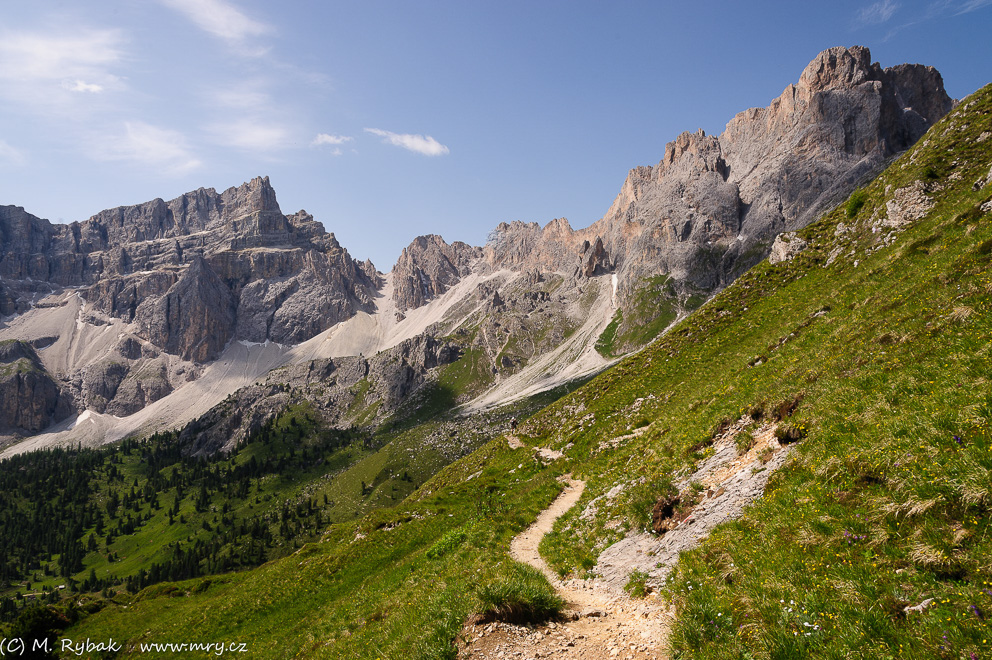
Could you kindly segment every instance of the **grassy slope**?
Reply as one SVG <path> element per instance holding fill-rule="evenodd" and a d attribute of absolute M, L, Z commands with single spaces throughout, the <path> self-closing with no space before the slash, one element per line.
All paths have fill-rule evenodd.
<path fill-rule="evenodd" d="M 787 265 L 761 264 L 653 347 L 619 366 L 570 402 L 596 417 L 584 423 L 569 413 L 531 430 L 535 436 L 551 435 L 555 424 L 567 425 L 552 438 L 571 443 L 593 481 L 586 502 L 618 483 L 632 484 L 589 525 L 572 513 L 543 547 L 560 570 L 591 565 L 590 558 L 620 533 L 603 526 L 614 515 L 626 516 L 635 527 L 664 475 L 681 467 L 724 419 L 735 419 L 755 405 L 770 409 L 801 394 L 803 400 L 790 422 L 809 433 L 793 463 L 773 479 L 767 497 L 740 521 L 723 527 L 701 549 L 685 557 L 668 591 L 681 611 L 673 642 L 694 657 L 941 657 L 988 653 L 991 636 L 983 616 L 992 609 L 988 507 L 992 496 L 990 362 L 992 214 L 977 211 L 992 190 L 971 191 L 971 185 L 989 171 L 989 145 L 975 139 L 992 128 L 992 102 L 988 88 L 968 99 L 976 104 L 941 123 L 920 146 L 867 188 L 864 205 L 852 220 L 843 206 L 803 233 L 812 246 Z M 871 232 L 873 214 L 884 216 L 886 194 L 919 179 L 933 187 L 937 207 L 887 247 L 878 248 L 887 231 Z M 618 451 L 593 455 L 600 438 L 619 435 L 641 416 L 653 421 L 648 433 Z M 905 615 L 903 608 L 933 597 L 936 606 L 926 613 Z M 841 257 L 826 267 L 830 253 L 840 245 Z M 633 411 L 635 398 L 655 396 Z"/>
<path fill-rule="evenodd" d="M 435 478 L 424 501 L 372 514 L 361 522 L 333 526 L 321 543 L 309 544 L 290 557 L 252 571 L 172 585 L 152 586 L 127 605 L 109 604 L 67 632 L 66 636 L 171 642 L 228 640 L 247 643 L 253 657 L 313 657 L 346 658 L 393 657 L 415 653 L 434 658 L 446 647 L 472 605 L 471 594 L 475 584 L 488 583 L 507 570 L 504 553 L 513 534 L 547 505 L 559 490 L 558 482 L 522 449 L 510 451 L 504 443 L 493 443 Z M 445 533 L 461 529 L 464 539 L 435 558 L 428 558 L 428 551 Z M 499 495 L 511 469 L 515 486 L 512 496 Z"/>
<path fill-rule="evenodd" d="M 281 512 L 286 504 L 291 508 L 313 502 L 322 519 L 333 523 L 356 519 L 375 509 L 396 504 L 454 459 L 483 444 L 494 432 L 464 425 L 455 436 L 448 431 L 451 424 L 435 420 L 379 433 L 368 446 L 361 441 L 362 432 L 340 449 L 324 448 L 310 465 L 295 464 L 283 474 L 268 474 L 252 481 L 244 496 L 210 489 L 208 506 L 201 512 L 194 507 L 198 487 L 188 487 L 174 517 L 169 515 L 176 498 L 176 488 L 170 487 L 158 491 L 158 508 L 143 500 L 133 509 L 121 506 L 115 517 L 104 514 L 104 532 L 96 536 L 97 548 L 85 554 L 82 570 L 72 577 L 82 583 L 92 570 L 98 579 L 123 579 L 171 558 L 173 544 L 188 550 L 196 539 L 208 543 L 216 534 L 260 516 L 276 538 L 275 546 L 264 551 L 269 558 L 290 554 L 304 541 L 314 538 L 313 519 L 293 521 L 294 538 L 286 539 L 279 535 Z M 320 432 L 306 406 L 295 406 L 276 419 L 272 429 L 277 439 L 267 443 L 256 440 L 240 448 L 228 461 L 217 456 L 211 465 L 227 469 L 255 460 L 288 458 L 291 443 L 298 449 L 319 444 Z M 143 457 L 146 445 L 138 444 L 129 450 L 101 449 L 100 468 L 91 471 L 92 496 L 102 513 L 110 491 L 122 497 L 129 491 L 143 492 L 151 472 Z M 19 581 L 0 591 L 1 596 L 38 592 L 66 584 L 53 561 L 42 561 L 26 584 Z M 140 521 L 132 534 L 119 534 L 107 545 L 107 532 L 126 516 Z M 119 460 L 120 478 L 109 483 L 107 472 L 112 460 Z M 84 529 L 81 539 L 85 548 L 94 527 Z M 166 478 L 179 466 L 170 465 L 161 471 Z M 32 504 L 25 496 L 20 507 L 28 510 Z M 244 536 L 234 543 L 244 545 Z"/>
<path fill-rule="evenodd" d="M 965 657 L 990 653 L 987 613 L 992 615 L 992 552 L 988 508 L 992 493 L 990 364 L 992 215 L 976 210 L 992 190 L 971 191 L 972 183 L 988 173 L 990 144 L 975 138 L 992 128 L 992 89 L 975 94 L 867 190 L 865 203 L 852 220 L 842 207 L 802 233 L 812 245 L 790 263 L 761 264 L 656 343 L 521 426 L 525 441 L 567 449 L 567 460 L 542 468 L 527 449 L 512 450 L 498 440 L 444 470 L 399 507 L 333 528 L 323 541 L 254 571 L 167 588 L 155 588 L 126 609 L 117 603 L 77 624 L 69 636 L 248 642 L 258 657 L 440 656 L 463 615 L 477 606 L 472 590 L 506 568 L 508 539 L 555 496 L 557 474 L 570 469 L 590 480 L 580 508 L 620 482 L 629 486 L 590 522 L 567 515 L 542 547 L 559 571 L 583 570 L 617 531 L 605 527 L 610 518 L 625 520 L 620 530 L 638 527 L 666 478 L 704 456 L 714 428 L 759 404 L 769 410 L 801 394 L 803 400 L 789 422 L 808 433 L 790 464 L 772 479 L 768 494 L 739 521 L 723 526 L 697 550 L 685 556 L 667 591 L 680 611 L 672 643 L 690 657 Z M 920 179 L 932 187 L 937 208 L 884 246 L 870 225 L 893 191 Z M 463 542 L 439 558 L 427 559 L 426 550 L 456 528 L 466 533 Z M 601 442 L 648 422 L 648 432 L 613 449 L 599 450 Z M 933 608 L 906 616 L 901 607 L 934 597 Z M 838 245 L 844 249 L 830 266 L 827 258 Z"/>

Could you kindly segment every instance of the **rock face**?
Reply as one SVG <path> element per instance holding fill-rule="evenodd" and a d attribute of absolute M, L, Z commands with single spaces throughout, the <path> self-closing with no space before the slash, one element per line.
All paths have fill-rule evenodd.
<path fill-rule="evenodd" d="M 200 189 L 168 202 L 159 199 L 143 204 L 104 211 L 84 222 L 57 226 L 29 214 L 19 207 L 0 207 L 0 312 L 8 314 L 27 310 L 40 282 L 46 294 L 54 287 L 82 287 L 85 299 L 107 314 L 136 324 L 135 334 L 170 353 L 199 362 L 214 359 L 231 339 L 290 343 L 305 340 L 361 310 L 370 311 L 381 279 L 371 263 L 359 264 L 305 210 L 290 216 L 283 215 L 267 178 L 259 178 L 219 194 L 211 189 Z"/>
<path fill-rule="evenodd" d="M 183 429 L 182 438 L 192 454 L 208 454 L 221 450 L 228 451 L 292 404 L 305 403 L 331 426 L 342 428 L 373 425 L 394 413 L 430 380 L 435 369 L 458 360 L 460 353 L 457 347 L 427 335 L 419 335 L 371 358 L 360 356 L 318 360 L 294 365 L 272 372 L 265 382 L 240 389 L 219 405 Z"/>
<path fill-rule="evenodd" d="M 347 410 L 364 395 L 350 389 L 362 380 L 387 412 L 419 389 L 427 372 L 461 350 L 467 358 L 461 373 L 462 399 L 532 366 L 545 368 L 539 360 L 576 337 L 583 342 L 567 360 L 596 345 L 594 361 L 636 348 L 772 252 L 774 259 L 788 259 L 803 247 L 792 235 L 880 170 L 893 155 L 909 147 L 952 107 L 938 71 L 921 65 L 878 66 L 864 47 L 825 50 L 768 106 L 737 113 L 720 136 L 685 132 L 667 145 L 657 165 L 633 168 L 603 218 L 577 231 L 562 217 L 542 226 L 517 222 L 499 224 L 484 247 L 446 242 L 436 234 L 418 237 L 404 250 L 391 273 L 397 325 L 408 312 L 444 295 L 469 275 L 478 276 L 478 286 L 451 303 L 420 339 L 426 344 L 396 347 L 373 358 L 337 358 L 324 364 L 308 363 L 306 375 L 283 373 L 319 399 L 315 378 L 350 384 L 321 402 L 321 410 Z M 61 341 L 58 377 L 89 410 L 120 416 L 131 414 L 195 377 L 233 341 L 299 343 L 363 311 L 373 313 L 384 279 L 371 262 L 357 263 L 309 213 L 283 214 L 267 177 L 221 192 L 202 188 L 177 198 L 106 210 L 81 223 L 54 225 L 13 206 L 0 207 L 0 315 L 33 314 L 44 306 L 65 306 L 58 330 L 30 336 Z M 29 368 L 31 359 L 16 358 L 5 391 L 9 401 L 30 399 L 23 416 L 0 422 L 24 430 L 41 428 L 66 410 L 52 377 Z M 215 447 L 224 433 L 246 433 L 286 392 L 272 379 L 266 389 L 238 394 L 260 416 L 214 421 L 198 444 Z M 887 210 L 889 223 L 906 222 L 929 203 L 924 190 L 906 189 Z M 438 354 L 430 334 L 449 336 L 460 348 Z M 92 332 L 95 327 L 112 325 L 115 333 Z M 408 335 L 383 333 L 391 342 Z"/>
<path fill-rule="evenodd" d="M 953 107 L 939 73 L 931 67 L 905 64 L 885 69 L 872 62 L 868 48 L 857 47 L 825 50 L 767 108 L 753 108 L 735 115 L 720 136 L 685 132 L 668 144 L 658 165 L 632 169 L 605 217 L 585 229 L 574 231 L 564 219 L 556 219 L 544 227 L 516 222 L 498 225 L 484 249 L 484 268 L 543 273 L 558 272 L 574 281 L 604 273 L 617 274 L 616 303 L 624 309 L 652 276 L 669 275 L 673 288 L 683 296 L 722 288 L 770 253 L 775 236 L 804 227 L 870 177 L 881 171 L 890 156 L 908 148 Z M 408 306 L 415 307 L 418 297 L 410 296 Z"/>
<path fill-rule="evenodd" d="M 147 300 L 138 307 L 135 315 L 139 328 L 138 334 L 168 352 L 196 361 L 203 362 L 219 354 L 233 333 L 235 325 L 236 305 L 230 290 L 202 257 L 196 256 L 176 282 L 163 296 Z"/>
<path fill-rule="evenodd" d="M 77 401 L 87 410 L 124 417 L 136 412 L 173 391 L 173 382 L 185 382 L 196 377 L 197 373 L 189 371 L 191 365 L 156 349 L 148 342 L 141 342 L 133 337 L 124 337 L 118 342 L 113 351 L 102 359 L 91 363 L 69 375 L 67 385 Z"/>
<path fill-rule="evenodd" d="M 438 235 L 419 236 L 403 251 L 392 271 L 394 288 L 393 297 L 399 310 L 403 312 L 409 309 L 420 307 L 443 293 L 471 271 L 471 267 L 478 261 L 482 253 L 481 249 L 473 247 L 459 241 L 449 245 Z"/>
<path fill-rule="evenodd" d="M 643 277 L 658 272 L 671 273 L 675 280 L 703 289 L 722 287 L 767 255 L 775 235 L 804 227 L 866 179 L 878 173 L 892 155 L 909 147 L 953 107 L 938 72 L 931 67 L 904 65 L 886 69 L 872 63 L 867 47 L 833 48 L 818 55 L 804 70 L 797 84 L 789 86 L 769 107 L 746 110 L 732 119 L 719 137 L 686 132 L 667 145 L 664 158 L 656 167 L 633 169 L 608 214 L 585 232 L 602 236 L 607 250 L 617 256 L 621 295 L 628 295 Z"/>
<path fill-rule="evenodd" d="M 34 433 L 68 417 L 73 411 L 70 399 L 66 397 L 53 379 L 44 369 L 34 349 L 26 342 L 9 341 L 0 343 L 0 428 L 20 433 Z"/>

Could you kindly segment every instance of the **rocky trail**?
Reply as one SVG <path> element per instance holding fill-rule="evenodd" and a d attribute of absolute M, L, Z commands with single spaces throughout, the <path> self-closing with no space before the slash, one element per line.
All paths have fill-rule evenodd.
<path fill-rule="evenodd" d="M 780 443 L 775 435 L 776 424 L 760 425 L 746 415 L 714 440 L 713 451 L 684 482 L 687 493 L 691 483 L 702 488 L 698 503 L 683 517 L 673 521 L 662 535 L 646 533 L 631 535 L 606 549 L 599 558 L 593 580 L 574 579 L 562 580 L 549 568 L 537 549 L 558 518 L 574 506 L 582 496 L 586 483 L 563 476 L 567 487 L 531 526 L 511 541 L 511 556 L 540 570 L 569 605 L 561 620 L 535 626 L 520 626 L 501 622 L 483 623 L 470 621 L 462 631 L 458 658 L 493 659 L 572 658 L 582 660 L 639 660 L 668 658 L 668 635 L 673 614 L 670 608 L 655 591 L 640 600 L 629 597 L 622 589 L 632 571 L 642 571 L 654 585 L 664 582 L 682 552 L 698 545 L 719 524 L 742 515 L 745 507 L 762 497 L 769 475 L 784 464 L 793 448 Z M 548 449 L 533 448 L 540 456 L 553 460 Z M 511 447 L 526 446 L 512 435 L 507 439 Z M 747 434 L 751 438 L 739 448 L 737 436 Z"/>
<path fill-rule="evenodd" d="M 565 490 L 538 518 L 536 522 L 511 542 L 511 554 L 514 559 L 531 565 L 542 571 L 569 606 L 562 620 L 535 626 L 521 626 L 499 622 L 480 624 L 469 623 L 462 632 L 464 640 L 459 647 L 459 658 L 493 659 L 572 658 L 585 660 L 616 659 L 640 660 L 665 658 L 670 615 L 664 603 L 653 595 L 641 600 L 630 599 L 626 594 L 603 583 L 598 584 L 580 580 L 559 580 L 537 552 L 540 541 L 551 529 L 557 519 L 577 503 L 585 487 L 584 482 L 568 478 Z"/>

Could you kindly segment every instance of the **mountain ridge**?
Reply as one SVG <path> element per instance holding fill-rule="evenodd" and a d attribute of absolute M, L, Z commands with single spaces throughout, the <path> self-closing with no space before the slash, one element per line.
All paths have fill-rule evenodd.
<path fill-rule="evenodd" d="M 775 235 L 807 225 L 820 210 L 879 169 L 895 151 L 905 148 L 952 105 L 934 68 L 907 64 L 882 69 L 862 46 L 821 52 L 770 106 L 737 113 L 720 137 L 685 132 L 668 144 L 658 165 L 632 169 L 603 219 L 575 231 L 563 217 L 545 224 L 500 223 L 485 246 L 477 247 L 431 235 L 414 238 L 386 277 L 369 262 L 359 263 L 305 211 L 283 215 L 267 176 L 221 192 L 202 188 L 167 202 L 160 200 L 102 211 L 83 223 L 56 227 L 15 207 L 0 207 L 0 310 L 15 313 L 0 336 L 39 339 L 46 314 L 67 323 L 67 308 L 77 309 L 75 336 L 58 340 L 40 353 L 80 412 L 133 414 L 164 397 L 177 396 L 243 342 L 250 355 L 265 352 L 263 363 L 279 365 L 306 353 L 318 358 L 340 357 L 351 343 L 340 335 L 353 329 L 371 334 L 365 350 L 383 351 L 424 331 L 439 339 L 453 334 L 475 376 L 472 397 L 489 391 L 486 406 L 604 368 L 613 357 L 636 349 L 770 252 Z M 97 327 L 113 327 L 121 340 L 94 339 Z M 428 323 L 406 319 L 437 300 L 437 311 L 414 315 Z M 140 422 L 101 421 L 135 432 Z M 238 384 L 265 374 L 246 367 Z M 209 400 L 219 402 L 219 381 Z"/>

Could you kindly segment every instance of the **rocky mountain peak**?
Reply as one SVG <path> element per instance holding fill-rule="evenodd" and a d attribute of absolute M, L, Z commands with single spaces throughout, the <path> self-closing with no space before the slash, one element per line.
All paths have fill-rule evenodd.
<path fill-rule="evenodd" d="M 431 234 L 415 238 L 408 247 L 404 248 L 392 271 L 393 284 L 394 288 L 393 297 L 400 312 L 421 306 L 443 293 L 471 271 L 473 265 L 482 256 L 482 250 L 457 241 L 449 245 L 441 236 Z"/>
<path fill-rule="evenodd" d="M 675 141 L 666 144 L 665 153 L 659 166 L 659 174 L 677 165 L 695 173 L 710 172 L 718 172 L 723 176 L 727 170 L 722 158 L 722 151 L 719 139 L 713 136 L 708 136 L 701 128 L 694 133 L 684 132 L 677 137 Z"/>
<path fill-rule="evenodd" d="M 574 232 L 567 219 L 563 217 L 557 218 L 549 222 L 542 230 L 542 237 L 547 238 L 566 238 L 571 236 Z"/>
<path fill-rule="evenodd" d="M 862 46 L 845 47 L 841 46 L 831 48 L 820 53 L 809 63 L 799 78 L 798 86 L 814 93 L 837 87 L 850 88 L 874 78 L 870 50 Z"/>
<path fill-rule="evenodd" d="M 54 225 L 12 207 L 0 208 L 0 272 L 4 277 L 0 291 L 0 309 L 23 310 L 38 284 L 79 287 L 83 298 L 107 315 L 138 324 L 135 333 L 160 348 L 192 361 L 213 360 L 230 339 L 287 343 L 301 341 L 373 305 L 372 299 L 382 280 L 368 274 L 306 210 L 289 216 L 283 215 L 268 177 L 258 177 L 218 194 L 211 188 L 200 188 L 167 202 L 161 199 L 102 211 L 84 222 Z"/>
<path fill-rule="evenodd" d="M 258 212 L 271 213 L 281 213 L 276 197 L 275 189 L 271 186 L 268 176 L 259 176 L 244 184 L 225 190 L 220 196 L 227 216 L 232 219 Z"/>

